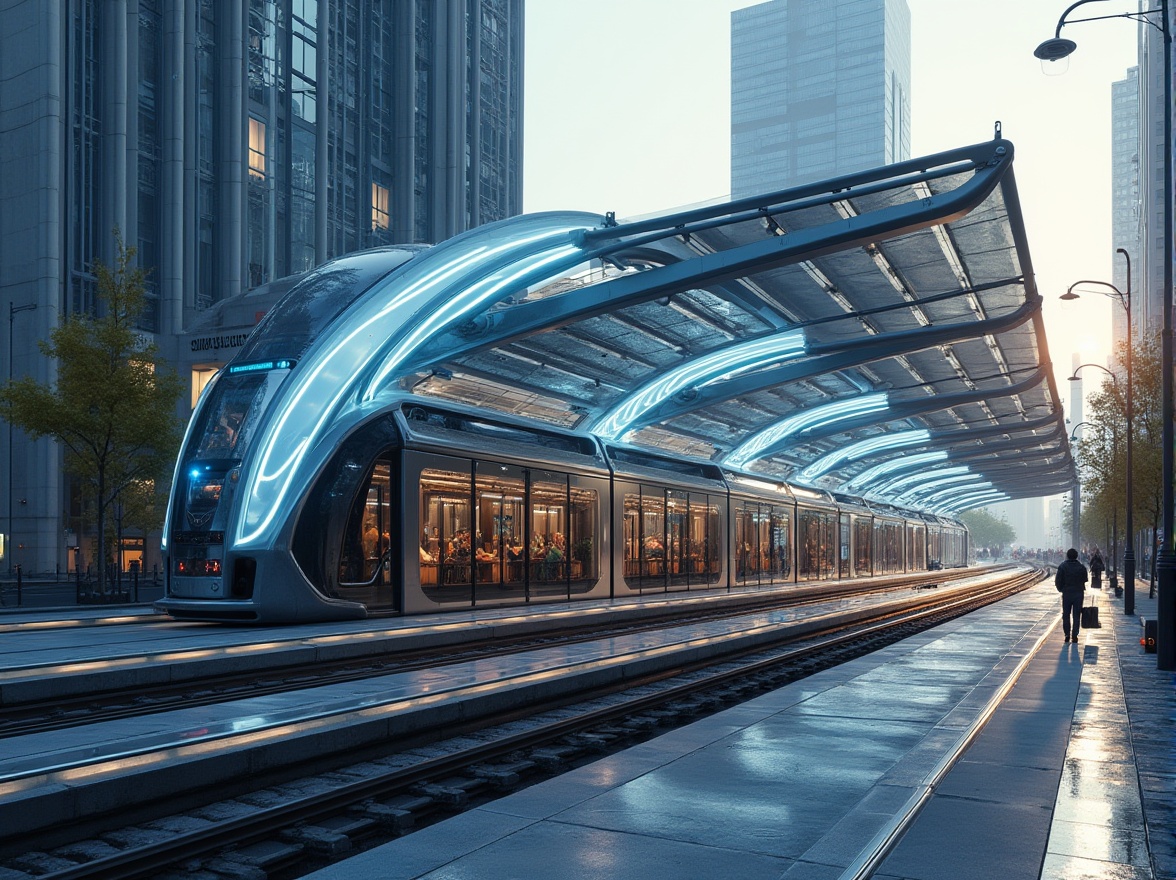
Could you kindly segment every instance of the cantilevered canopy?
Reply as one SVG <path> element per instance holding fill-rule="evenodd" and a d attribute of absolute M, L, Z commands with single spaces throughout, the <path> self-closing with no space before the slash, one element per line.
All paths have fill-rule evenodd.
<path fill-rule="evenodd" d="M 414 344 L 368 388 L 374 395 L 390 381 L 411 392 L 495 408 L 589 431 L 607 440 L 707 460 L 776 479 L 948 511 L 997 498 L 1054 494 L 1073 485 L 1075 474 L 1052 374 L 1012 168 L 1013 144 L 999 140 L 781 192 L 629 223 L 588 215 L 535 215 L 477 230 L 448 244 L 460 246 L 447 262 L 459 275 L 470 252 L 500 246 L 502 256 L 431 313 L 421 314 Z"/>

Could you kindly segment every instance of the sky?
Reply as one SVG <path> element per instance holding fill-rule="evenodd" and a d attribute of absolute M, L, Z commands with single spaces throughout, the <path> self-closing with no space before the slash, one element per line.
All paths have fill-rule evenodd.
<path fill-rule="evenodd" d="M 1059 17 L 1072 0 L 907 0 L 912 16 L 912 158 L 992 139 L 996 120 L 1015 147 L 1014 166 L 1059 394 L 1067 399 L 1073 354 L 1085 362 L 1109 362 L 1111 299 L 1093 294 L 1067 304 L 1057 299 L 1075 280 L 1112 280 L 1110 224 L 1110 85 L 1136 63 L 1137 24 L 1124 19 L 1068 24 L 1062 34 L 1079 44 L 1074 56 L 1044 72 L 1032 49 L 1053 35 Z M 527 212 L 549 210 L 615 211 L 620 220 L 722 198 L 729 194 L 730 12 L 755 4 L 754 0 L 526 0 L 524 208 Z M 1105 0 L 1086 14 L 1108 15 L 1136 9 L 1130 0 Z"/>

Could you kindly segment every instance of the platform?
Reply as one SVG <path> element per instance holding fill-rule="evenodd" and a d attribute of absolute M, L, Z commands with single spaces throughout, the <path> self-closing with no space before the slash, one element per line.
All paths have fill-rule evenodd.
<path fill-rule="evenodd" d="M 1102 629 L 1083 631 L 1080 644 L 1062 643 L 1058 595 L 1048 582 L 1011 599 L 438 824 L 309 876 L 316 880 L 414 878 L 445 880 L 557 876 L 647 880 L 728 877 L 827 880 L 869 875 L 887 880 L 1121 878 L 1161 880 L 1176 876 L 1171 718 L 1176 707 L 1171 674 L 1155 670 L 1155 656 L 1141 652 L 1138 619 L 1122 617 L 1122 602 L 1101 591 Z M 1144 585 L 1135 602 L 1138 615 L 1155 614 Z"/>

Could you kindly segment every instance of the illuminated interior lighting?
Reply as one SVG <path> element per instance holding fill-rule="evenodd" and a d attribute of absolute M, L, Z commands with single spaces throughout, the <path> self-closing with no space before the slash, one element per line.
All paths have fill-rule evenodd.
<path fill-rule="evenodd" d="M 736 478 L 736 482 L 741 485 L 745 485 L 762 490 L 777 493 L 782 492 L 782 486 L 779 484 L 753 478 L 740 476 Z"/>
<path fill-rule="evenodd" d="M 805 482 L 811 482 L 844 462 L 852 461 L 882 452 L 927 442 L 930 438 L 930 431 L 923 429 L 885 434 L 865 439 L 836 450 L 822 457 L 800 471 L 797 478 Z"/>
<path fill-rule="evenodd" d="M 802 354 L 807 349 L 804 330 L 792 330 L 724 348 L 681 364 L 623 401 L 593 426 L 593 433 L 610 440 L 618 440 L 631 425 L 644 415 L 686 387 L 704 387 L 759 367 Z"/>
<path fill-rule="evenodd" d="M 828 427 L 841 421 L 886 409 L 889 405 L 888 393 L 879 392 L 845 400 L 841 400 L 806 410 L 791 416 L 754 435 L 727 456 L 726 463 L 734 467 L 745 467 L 748 462 L 763 457 L 764 451 L 782 444 L 787 438 L 808 430 Z"/>

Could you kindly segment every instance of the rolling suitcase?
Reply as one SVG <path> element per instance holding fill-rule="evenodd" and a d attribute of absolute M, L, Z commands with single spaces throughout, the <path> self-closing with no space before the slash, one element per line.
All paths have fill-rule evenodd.
<path fill-rule="evenodd" d="M 1081 610 L 1081 624 L 1082 628 L 1101 628 L 1098 614 L 1099 610 L 1097 605 L 1093 604 L 1095 599 L 1092 595 L 1092 604 L 1083 606 Z"/>

